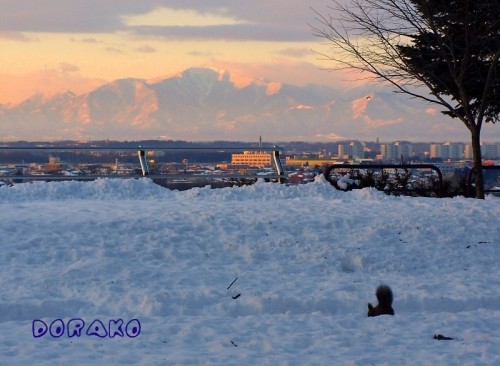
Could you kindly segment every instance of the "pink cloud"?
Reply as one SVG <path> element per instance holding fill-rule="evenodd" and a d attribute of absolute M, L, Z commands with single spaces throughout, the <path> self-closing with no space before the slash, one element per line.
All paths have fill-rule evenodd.
<path fill-rule="evenodd" d="M 16 75 L 0 74 L 0 84 L 7 87 L 0 88 L 0 104 L 5 104 L 9 103 L 16 104 L 24 100 L 37 93 L 48 94 L 62 92 L 69 90 L 76 94 L 82 94 L 90 91 L 104 84 L 104 80 L 83 77 L 76 73 L 77 67 L 73 65 L 61 63 L 57 70 L 48 70 Z"/>
<path fill-rule="evenodd" d="M 436 116 L 438 114 L 438 110 L 434 108 L 430 107 L 425 110 L 426 114 L 433 116 Z"/>
<path fill-rule="evenodd" d="M 17 32 L 0 32 L 0 39 L 1 39 L 18 42 L 33 42 L 34 40 L 23 33 Z"/>

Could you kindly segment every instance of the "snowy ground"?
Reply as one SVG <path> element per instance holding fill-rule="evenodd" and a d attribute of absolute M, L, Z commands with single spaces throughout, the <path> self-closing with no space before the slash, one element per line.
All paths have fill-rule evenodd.
<path fill-rule="evenodd" d="M 339 193 L 322 179 L 308 185 L 290 186 L 260 182 L 253 186 L 212 190 L 204 188 L 181 192 L 164 189 L 146 179 L 22 184 L 0 188 L 0 365 L 109 365 L 128 364 L 151 365 L 500 365 L 500 198 L 489 197 L 485 200 L 390 197 L 371 189 Z M 367 302 L 376 302 L 374 290 L 382 282 L 393 287 L 395 316 L 366 317 Z M 58 339 L 49 333 L 35 339 L 41 320 L 50 327 L 57 334 L 57 326 L 78 318 L 86 322 L 80 337 L 69 337 L 67 332 Z M 99 322 L 106 326 L 112 321 L 114 337 L 89 335 Z M 135 338 L 129 337 L 124 326 L 134 318 L 140 327 Z M 115 332 L 121 318 L 124 337 Z M 433 340 L 435 333 L 455 339 Z"/>

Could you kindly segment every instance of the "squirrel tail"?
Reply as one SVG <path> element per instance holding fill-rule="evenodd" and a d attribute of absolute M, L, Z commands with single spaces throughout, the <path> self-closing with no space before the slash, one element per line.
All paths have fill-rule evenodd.
<path fill-rule="evenodd" d="M 392 306 L 393 299 L 393 295 L 392 291 L 390 287 L 386 285 L 379 285 L 376 291 L 376 296 L 378 301 L 381 306 Z"/>
<path fill-rule="evenodd" d="M 368 305 L 368 317 L 381 315 L 385 314 L 390 315 L 394 315 L 394 311 L 392 307 L 393 298 L 393 294 L 391 288 L 386 285 L 377 286 L 376 295 L 378 302 L 377 306 L 373 307 L 369 302 Z"/>

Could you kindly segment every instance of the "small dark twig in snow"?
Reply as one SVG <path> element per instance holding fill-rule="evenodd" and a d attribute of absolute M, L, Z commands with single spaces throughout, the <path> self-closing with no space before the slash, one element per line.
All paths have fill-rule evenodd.
<path fill-rule="evenodd" d="M 441 335 L 442 334 L 435 334 L 433 338 L 436 340 L 454 340 L 454 338 Z"/>
<path fill-rule="evenodd" d="M 226 290 L 227 292 L 236 281 L 238 278 L 239 277 L 236 277 L 227 288 Z"/>

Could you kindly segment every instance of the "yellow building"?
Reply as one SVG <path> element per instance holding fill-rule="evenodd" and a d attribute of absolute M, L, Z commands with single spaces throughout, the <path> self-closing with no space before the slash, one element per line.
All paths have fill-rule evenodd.
<path fill-rule="evenodd" d="M 232 154 L 231 165 L 243 165 L 253 167 L 258 167 L 260 168 L 272 165 L 271 155 L 269 152 L 257 151 L 245 151 L 241 154 Z"/>
<path fill-rule="evenodd" d="M 296 158 L 286 157 L 286 165 L 293 166 L 303 167 L 304 166 L 317 166 L 330 165 L 341 162 L 343 161 L 335 160 L 330 158 L 324 159 L 318 158 L 312 157 L 314 158 Z"/>
<path fill-rule="evenodd" d="M 49 157 L 48 163 L 46 163 L 43 167 L 43 171 L 48 172 L 57 172 L 61 170 L 63 166 L 61 161 L 60 158 L 56 157 Z"/>

